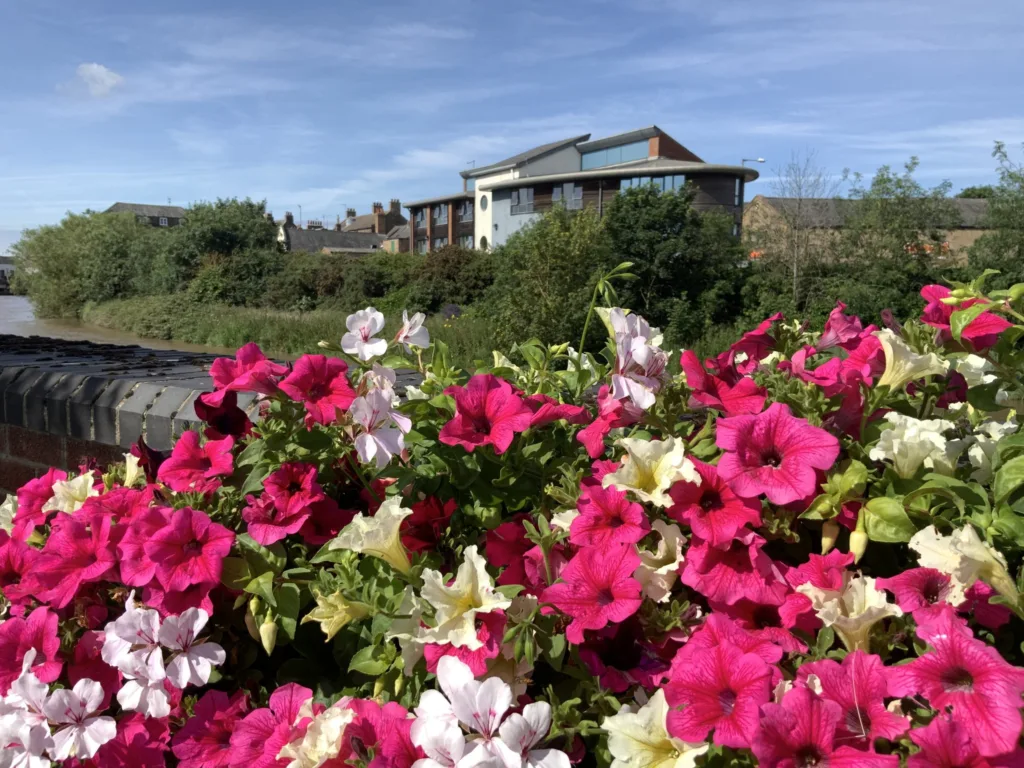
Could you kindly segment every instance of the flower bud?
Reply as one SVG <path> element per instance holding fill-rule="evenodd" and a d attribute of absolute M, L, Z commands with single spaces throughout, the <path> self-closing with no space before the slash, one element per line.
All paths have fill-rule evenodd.
<path fill-rule="evenodd" d="M 835 520 L 826 520 L 822 527 L 822 542 L 821 551 L 822 555 L 827 554 L 835 545 L 839 532 L 840 525 Z"/>
<path fill-rule="evenodd" d="M 266 653 L 270 655 L 273 651 L 276 644 L 276 640 L 278 629 L 276 622 L 268 612 L 259 630 L 260 640 Z"/>
<path fill-rule="evenodd" d="M 246 612 L 244 619 L 246 628 L 253 640 L 259 641 L 259 632 L 253 614 Z"/>
<path fill-rule="evenodd" d="M 865 531 L 855 530 L 850 535 L 849 552 L 853 554 L 855 562 L 859 562 L 867 548 L 869 539 Z"/>

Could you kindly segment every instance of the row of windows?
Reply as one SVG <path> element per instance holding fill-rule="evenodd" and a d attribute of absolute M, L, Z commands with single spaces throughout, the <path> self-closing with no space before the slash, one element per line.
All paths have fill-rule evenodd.
<path fill-rule="evenodd" d="M 459 202 L 456 208 L 456 213 L 460 222 L 472 222 L 474 218 L 474 206 L 473 201 L 468 200 Z M 435 225 L 446 225 L 448 222 L 448 204 L 442 204 L 435 206 L 431 206 L 431 214 L 432 220 Z M 415 210 L 414 217 L 416 228 L 423 228 L 426 223 L 426 207 Z"/>
<path fill-rule="evenodd" d="M 582 185 L 569 182 L 562 185 L 555 185 L 552 191 L 552 199 L 553 203 L 563 202 L 568 209 L 582 209 L 583 193 Z"/>
<path fill-rule="evenodd" d="M 581 157 L 581 170 L 587 170 L 627 162 L 645 159 L 648 157 L 648 141 L 645 140 L 585 153 Z"/>
<path fill-rule="evenodd" d="M 474 235 L 464 235 L 459 237 L 458 243 L 462 248 L 472 249 L 474 246 Z M 425 254 L 428 252 L 428 242 L 427 238 L 418 238 L 415 242 L 415 249 L 418 254 Z M 449 244 L 448 237 L 439 237 L 430 241 L 430 249 L 434 250 L 442 248 Z M 487 248 L 487 241 L 486 237 L 482 237 L 480 246 L 483 250 Z"/>
<path fill-rule="evenodd" d="M 511 214 L 533 213 L 534 208 L 534 191 L 533 187 L 525 187 L 511 190 Z"/>
<path fill-rule="evenodd" d="M 652 184 L 662 191 L 669 191 L 680 190 L 685 186 L 686 180 L 685 175 L 671 175 L 673 176 L 651 177 L 637 177 L 622 179 L 620 189 L 627 189 L 637 187 L 641 187 Z"/>

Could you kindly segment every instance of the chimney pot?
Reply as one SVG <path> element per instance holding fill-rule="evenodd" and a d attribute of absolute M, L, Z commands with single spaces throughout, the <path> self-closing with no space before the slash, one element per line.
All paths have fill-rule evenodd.
<path fill-rule="evenodd" d="M 390 204 L 390 211 L 393 213 L 400 213 L 401 209 L 400 199 L 391 199 Z"/>
<path fill-rule="evenodd" d="M 285 212 L 285 226 L 294 228 L 295 226 L 294 217 L 292 212 Z"/>
<path fill-rule="evenodd" d="M 383 204 L 380 202 L 374 202 L 372 205 L 372 209 L 373 213 L 383 213 Z"/>

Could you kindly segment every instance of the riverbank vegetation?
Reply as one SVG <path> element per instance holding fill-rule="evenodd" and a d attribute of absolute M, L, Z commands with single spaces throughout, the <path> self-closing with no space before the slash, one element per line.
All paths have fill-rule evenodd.
<path fill-rule="evenodd" d="M 960 224 L 948 182 L 928 189 L 915 178 L 916 160 L 899 171 L 882 167 L 869 182 L 854 177 L 842 204 L 842 227 L 818 219 L 815 207 L 838 188 L 806 161 L 781 168 L 774 192 L 794 200 L 797 213 L 747 228 L 742 242 L 732 234 L 734 220 L 719 214 L 696 212 L 690 191 L 662 193 L 653 186 L 629 190 L 615 199 L 600 219 L 590 208 L 574 213 L 558 207 L 487 253 L 449 246 L 426 255 L 382 253 L 354 256 L 281 252 L 275 227 L 261 202 L 228 200 L 192 205 L 179 228 L 157 229 L 138 222 L 132 214 L 70 213 L 60 224 L 28 231 L 14 248 L 20 280 L 41 317 L 80 317 L 88 322 L 149 337 L 230 346 L 254 340 L 275 354 L 295 354 L 342 333 L 346 315 L 369 304 L 392 316 L 403 308 L 427 313 L 432 329 L 463 364 L 490 357 L 489 349 L 533 336 L 545 342 L 567 338 L 588 348 L 601 345 L 597 327 L 584 330 L 584 317 L 599 276 L 623 261 L 631 262 L 634 280 L 618 285 L 618 303 L 635 309 L 664 331 L 667 344 L 712 350 L 735 338 L 738 328 L 776 312 L 822 323 L 841 295 L 854 313 L 875 316 L 887 309 L 903 316 L 915 305 L 922 284 L 974 277 L 988 267 L 1002 270 L 998 288 L 1024 279 L 1024 174 L 1002 145 L 996 145 L 999 183 L 982 189 L 989 202 L 983 236 L 962 252 L 950 253 L 947 234 Z"/>

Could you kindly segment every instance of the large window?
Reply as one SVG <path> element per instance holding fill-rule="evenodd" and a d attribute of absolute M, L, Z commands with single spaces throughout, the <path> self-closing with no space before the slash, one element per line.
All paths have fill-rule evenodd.
<path fill-rule="evenodd" d="M 416 252 L 422 254 L 427 253 L 427 246 L 428 242 L 426 238 L 420 238 L 416 240 Z"/>
<path fill-rule="evenodd" d="M 168 221 L 167 217 L 160 217 L 159 220 L 159 226 L 163 227 L 167 227 L 168 225 Z"/>
<path fill-rule="evenodd" d="M 511 190 L 511 214 L 519 214 L 532 213 L 534 209 L 534 189 L 530 187 L 515 189 Z"/>
<path fill-rule="evenodd" d="M 608 166 L 633 161 L 645 159 L 648 157 L 648 141 L 645 140 L 585 153 L 582 156 L 581 169 L 585 170 Z"/>
<path fill-rule="evenodd" d="M 563 202 L 566 208 L 572 210 L 577 210 L 582 209 L 583 199 L 583 190 L 582 185 L 570 182 L 563 184 L 554 186 L 552 192 L 552 203 Z"/>
<path fill-rule="evenodd" d="M 742 199 L 742 182 L 740 178 L 736 178 L 735 182 L 734 201 L 734 206 L 740 206 Z"/>
<path fill-rule="evenodd" d="M 432 210 L 433 224 L 447 224 L 448 220 L 448 205 L 446 204 L 433 206 Z"/>
<path fill-rule="evenodd" d="M 432 249 L 436 250 L 437 249 L 444 247 L 448 245 L 448 237 L 439 237 L 433 239 L 432 244 Z"/>
<path fill-rule="evenodd" d="M 464 248 L 468 249 L 472 249 L 474 246 L 474 236 L 470 234 L 471 235 L 463 235 L 459 237 L 459 245 Z"/>
<path fill-rule="evenodd" d="M 622 179 L 620 187 L 621 190 L 652 184 L 662 191 L 673 191 L 680 190 L 685 186 L 686 180 L 685 175 L 671 175 L 673 176 L 650 177 L 640 177 L 626 178 Z"/>
<path fill-rule="evenodd" d="M 466 191 L 475 191 L 475 177 L 466 179 L 465 187 Z"/>
<path fill-rule="evenodd" d="M 474 205 L 472 200 L 467 200 L 460 203 L 458 209 L 458 222 L 473 222 Z"/>
<path fill-rule="evenodd" d="M 426 222 L 426 213 L 425 209 L 421 208 L 415 211 L 415 223 L 417 228 L 421 228 L 425 226 Z"/>

